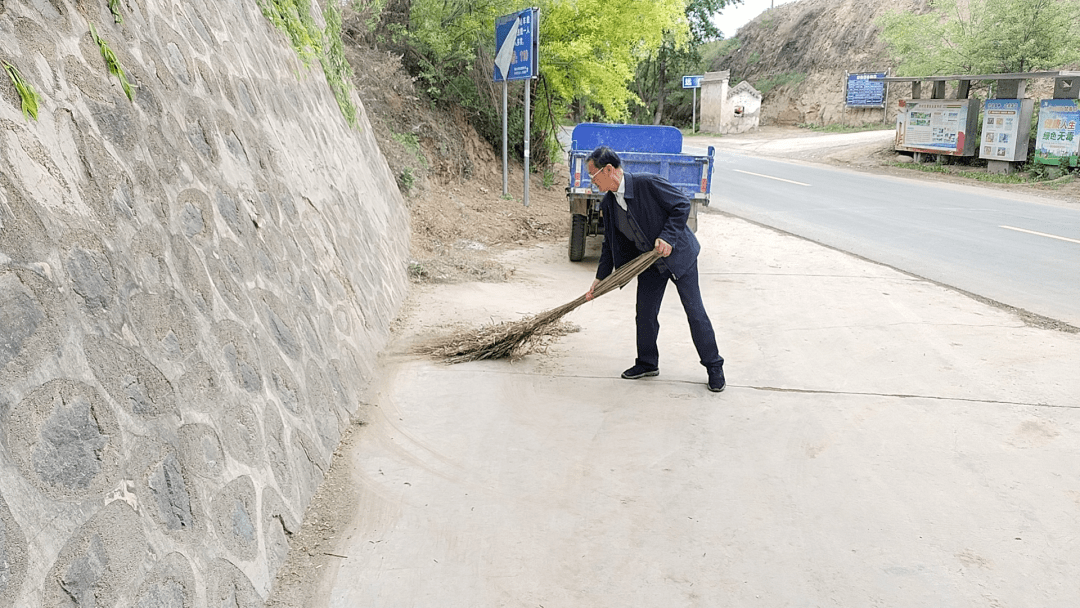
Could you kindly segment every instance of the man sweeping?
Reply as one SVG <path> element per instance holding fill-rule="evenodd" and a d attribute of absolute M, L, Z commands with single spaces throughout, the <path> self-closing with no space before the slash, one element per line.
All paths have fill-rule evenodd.
<path fill-rule="evenodd" d="M 634 365 L 622 373 L 624 379 L 637 379 L 659 375 L 659 354 L 657 344 L 660 306 L 669 280 L 674 281 L 689 323 L 692 338 L 702 364 L 707 370 L 709 391 L 722 392 L 726 385 L 723 369 L 724 360 L 719 354 L 713 328 L 704 308 L 699 287 L 697 261 L 700 244 L 686 224 L 692 205 L 688 197 L 662 177 L 654 174 L 623 172 L 617 152 L 602 145 L 588 156 L 586 166 L 592 182 L 605 195 L 600 205 L 604 221 L 604 238 L 596 278 L 585 297 L 591 301 L 595 287 L 616 268 L 630 261 L 642 253 L 654 249 L 662 257 L 637 277 L 636 327 L 637 331 L 637 357 Z"/>

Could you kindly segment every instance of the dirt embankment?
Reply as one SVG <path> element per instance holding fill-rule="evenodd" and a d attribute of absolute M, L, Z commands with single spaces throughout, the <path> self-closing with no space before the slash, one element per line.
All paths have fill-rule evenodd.
<path fill-rule="evenodd" d="M 465 280 L 505 280 L 512 271 L 498 266 L 484 253 L 491 249 L 568 235 L 569 215 L 564 190 L 568 177 L 565 164 L 531 174 L 529 207 L 523 205 L 523 172 L 520 163 L 511 163 L 507 196 L 503 197 L 502 162 L 490 144 L 481 138 L 460 109 L 435 109 L 417 90 L 414 80 L 403 67 L 400 56 L 371 46 L 363 38 L 362 16 L 353 14 L 346 22 L 345 33 L 356 32 L 345 52 L 354 70 L 356 87 L 375 131 L 375 136 L 407 202 L 412 225 L 411 272 L 414 281 L 455 282 Z"/>
<path fill-rule="evenodd" d="M 722 53 L 708 69 L 715 71 L 730 70 L 732 85 L 745 80 L 763 92 L 762 125 L 833 124 L 894 123 L 898 99 L 911 97 L 911 86 L 906 83 L 889 85 L 887 109 L 844 109 L 846 73 L 880 71 L 895 74 L 896 66 L 880 36 L 879 18 L 892 11 L 923 13 L 933 10 L 930 0 L 798 0 L 766 11 L 740 29 L 731 39 L 724 42 Z M 1028 82 L 1028 97 L 1052 97 L 1053 80 L 1034 79 Z M 972 96 L 985 96 L 988 83 L 974 82 Z M 949 95 L 955 94 L 955 82 L 949 84 Z"/>

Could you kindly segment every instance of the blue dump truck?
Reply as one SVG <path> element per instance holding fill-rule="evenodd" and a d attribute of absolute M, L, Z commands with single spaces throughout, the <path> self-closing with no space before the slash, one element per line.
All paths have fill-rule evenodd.
<path fill-rule="evenodd" d="M 693 203 L 687 224 L 696 232 L 698 205 L 709 205 L 714 159 L 714 148 L 709 146 L 707 156 L 682 155 L 682 133 L 674 127 L 612 124 L 582 123 L 574 127 L 568 159 L 570 174 L 570 184 L 566 190 L 572 219 L 569 246 L 570 261 L 580 261 L 584 255 L 587 235 L 603 235 L 603 218 L 600 211 L 600 204 L 603 194 L 594 189 L 585 166 L 588 155 L 598 146 L 605 145 L 619 153 L 624 171 L 654 173 L 662 176 L 686 193 Z"/>

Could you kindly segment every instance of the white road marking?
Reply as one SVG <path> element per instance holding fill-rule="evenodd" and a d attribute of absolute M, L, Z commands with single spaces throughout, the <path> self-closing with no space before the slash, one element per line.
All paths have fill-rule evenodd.
<path fill-rule="evenodd" d="M 733 169 L 734 171 L 746 174 L 755 176 L 789 183 L 797 185 L 810 187 L 810 184 L 799 182 L 777 177 L 755 173 L 747 171 L 737 169 Z"/>
<path fill-rule="evenodd" d="M 1045 237 L 1080 244 L 1080 240 L 1073 239 L 1039 232 L 1018 228 L 1009 226 L 1001 225 L 1000 228 L 1021 232 Z"/>

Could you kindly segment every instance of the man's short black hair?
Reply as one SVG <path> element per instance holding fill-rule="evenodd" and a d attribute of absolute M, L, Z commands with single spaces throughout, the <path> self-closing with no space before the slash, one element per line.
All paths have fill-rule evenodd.
<path fill-rule="evenodd" d="M 596 169 L 601 169 L 610 164 L 614 168 L 619 168 L 621 164 L 621 160 L 616 152 L 607 146 L 598 147 L 587 157 L 586 162 L 591 162 Z"/>

